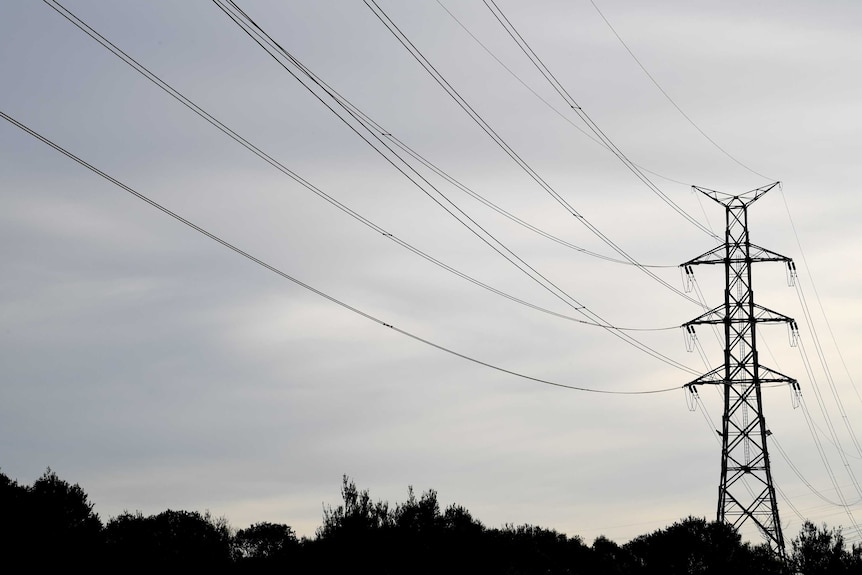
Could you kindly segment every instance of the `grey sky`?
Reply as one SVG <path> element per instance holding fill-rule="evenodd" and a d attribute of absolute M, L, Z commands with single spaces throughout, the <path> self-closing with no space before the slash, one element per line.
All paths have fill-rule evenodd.
<path fill-rule="evenodd" d="M 459 502 L 487 524 L 532 523 L 591 539 L 602 533 L 620 542 L 688 515 L 714 516 L 720 448 L 701 414 L 687 411 L 683 392 L 633 397 L 586 394 L 531 383 L 452 357 L 369 322 L 237 256 L 177 223 L 3 121 L 0 128 L 0 464 L 4 473 L 30 483 L 48 466 L 86 488 L 103 519 L 125 510 L 208 509 L 240 527 L 262 520 L 286 522 L 308 536 L 320 522 L 322 502 L 336 503 L 343 472 L 380 499 L 401 500 L 408 486 L 437 489 L 442 503 Z M 608 334 L 514 304 L 435 267 L 339 212 L 202 121 L 40 2 L 7 2 L 0 9 L 0 109 L 126 184 L 304 282 L 391 324 L 481 360 L 542 379 L 597 389 L 642 390 L 680 386 L 693 377 L 649 357 Z M 754 170 L 780 181 L 820 296 L 850 373 L 859 374 L 859 193 L 862 7 L 853 2 L 661 2 L 596 2 L 661 86 L 715 141 Z M 559 313 L 573 313 L 495 254 L 384 161 L 277 65 L 210 2 L 68 2 L 69 9 L 192 100 L 307 180 L 401 239 L 492 286 Z M 514 165 L 436 85 L 360 1 L 241 2 L 242 7 L 288 50 L 388 130 L 472 188 L 516 215 L 581 247 L 613 254 Z M 641 262 L 674 266 L 713 247 L 716 242 L 674 213 L 610 155 L 548 109 L 486 54 L 435 1 L 386 2 L 381 7 L 503 138 L 591 222 Z M 580 105 L 634 162 L 670 178 L 725 191 L 745 191 L 768 183 L 726 158 L 689 125 L 642 73 L 588 1 L 497 2 Z M 440 189 L 500 240 L 582 303 L 617 326 L 679 326 L 699 309 L 632 268 L 588 257 L 521 229 L 457 190 L 440 183 Z M 848 421 L 858 425 L 862 404 L 832 344 L 778 190 L 752 207 L 752 241 L 794 258 Z M 804 477 L 829 497 L 836 497 L 803 416 L 784 388 L 765 391 L 769 426 Z M 778 263 L 755 268 L 758 302 L 797 318 L 823 397 L 855 471 L 859 456 L 844 429 L 797 298 Z M 565 105 L 539 77 L 479 0 L 442 2 L 530 86 L 565 114 Z M 800 379 L 811 413 L 825 431 L 813 386 L 783 327 L 765 328 L 762 362 Z M 847 513 L 816 498 L 773 450 L 775 482 L 804 516 L 848 526 Z M 722 232 L 722 211 L 684 186 L 655 177 L 654 182 L 688 212 Z M 635 333 L 639 340 L 698 371 L 706 370 L 696 354 L 687 354 L 680 330 Z M 717 270 L 698 270 L 699 283 L 711 304 L 720 301 L 724 281 Z M 835 448 L 823 440 L 848 502 L 859 500 Z M 713 366 L 721 360 L 721 349 L 708 329 L 698 331 Z M 801 520 L 780 500 L 787 537 L 796 533 Z M 707 412 L 719 422 L 718 394 L 701 390 Z M 679 271 L 672 267 L 655 272 L 680 288 Z"/>

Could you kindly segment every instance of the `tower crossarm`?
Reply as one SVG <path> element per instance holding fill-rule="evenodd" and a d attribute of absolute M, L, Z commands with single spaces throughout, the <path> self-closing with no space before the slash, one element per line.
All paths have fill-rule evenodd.
<path fill-rule="evenodd" d="M 786 256 L 782 255 L 770 250 L 756 245 L 752 243 L 748 243 L 749 251 L 749 256 L 746 260 L 753 263 L 759 262 L 780 261 L 787 263 L 792 262 L 792 259 Z"/>
<path fill-rule="evenodd" d="M 685 384 L 683 387 L 690 388 L 699 385 L 710 384 L 714 385 L 723 383 L 725 380 L 725 373 L 724 366 L 715 368 L 693 380 Z"/>
<path fill-rule="evenodd" d="M 750 318 L 726 317 L 726 305 L 720 305 L 685 323 L 681 327 L 685 328 L 691 326 L 705 324 L 742 323 L 748 323 Z M 792 326 L 796 326 L 796 321 L 790 317 L 755 303 L 752 306 L 754 311 L 753 318 L 756 323 L 788 323 Z"/>
<path fill-rule="evenodd" d="M 696 265 L 711 265 L 740 263 L 738 264 L 777 261 L 788 263 L 792 262 L 792 259 L 773 251 L 748 242 L 747 249 L 734 250 L 734 253 L 747 254 L 742 257 L 727 257 L 727 244 L 723 244 L 712 249 L 699 256 L 678 266 L 688 271 L 688 267 Z"/>
<path fill-rule="evenodd" d="M 712 370 L 685 384 L 683 388 L 689 388 L 701 385 L 722 385 L 728 383 L 743 386 L 749 386 L 755 383 L 762 385 L 765 384 L 786 384 L 790 385 L 795 389 L 799 389 L 799 384 L 797 380 L 765 366 L 759 365 L 759 373 L 757 378 L 751 377 L 735 377 L 729 382 L 726 378 L 726 374 L 724 366 L 719 367 Z"/>
<path fill-rule="evenodd" d="M 799 384 L 797 380 L 765 366 L 761 365 L 759 367 L 759 381 L 761 384 L 766 383 L 772 383 L 774 384 L 783 383 L 791 385 L 794 389 L 799 390 Z"/>
<path fill-rule="evenodd" d="M 790 317 L 755 303 L 753 305 L 755 321 L 759 323 L 788 323 L 792 325 L 796 323 L 794 319 Z"/>
<path fill-rule="evenodd" d="M 738 208 L 746 207 L 777 186 L 781 186 L 781 182 L 777 182 L 740 194 L 731 194 L 697 186 L 692 186 L 693 189 L 705 195 L 711 199 L 725 207 Z"/>
<path fill-rule="evenodd" d="M 707 264 L 723 264 L 727 261 L 726 254 L 726 246 L 723 244 L 716 247 L 695 258 L 684 263 L 678 266 L 688 271 L 689 266 Z"/>

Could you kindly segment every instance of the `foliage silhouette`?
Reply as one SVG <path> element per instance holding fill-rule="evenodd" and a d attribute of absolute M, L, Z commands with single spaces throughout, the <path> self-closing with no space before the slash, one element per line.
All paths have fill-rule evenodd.
<path fill-rule="evenodd" d="M 619 575 L 631 573 L 635 573 L 637 568 L 638 562 L 634 555 L 625 548 L 610 540 L 603 536 L 599 536 L 594 541 L 592 547 L 591 568 L 588 572 L 598 575 Z"/>
<path fill-rule="evenodd" d="M 274 559 L 289 555 L 299 544 L 293 529 L 288 525 L 265 522 L 253 524 L 247 528 L 239 530 L 234 537 L 234 550 L 236 558 L 261 559 Z"/>
<path fill-rule="evenodd" d="M 124 512 L 103 526 L 83 488 L 64 481 L 49 469 L 28 488 L 0 472 L 0 509 L 3 515 L 1 539 L 13 554 L 28 558 L 28 567 L 36 570 L 82 568 L 91 572 L 203 570 L 238 573 L 338 573 L 371 572 L 382 575 L 412 574 L 599 575 L 725 575 L 785 575 L 787 567 L 802 575 L 862 574 L 862 547 L 847 548 L 840 528 L 818 527 L 807 521 L 792 543 L 791 563 L 785 567 L 765 546 L 745 543 L 729 525 L 690 517 L 621 545 L 600 536 L 588 547 L 581 539 L 533 525 L 505 525 L 501 528 L 487 528 L 464 507 L 454 504 L 442 509 L 434 489 L 418 495 L 409 486 L 406 500 L 393 505 L 374 499 L 347 476 L 342 477 L 341 505 L 323 507 L 323 521 L 314 538 L 298 540 L 291 526 L 267 522 L 255 523 L 234 533 L 224 518 L 214 518 L 207 512 L 169 510 L 153 515 Z"/>
<path fill-rule="evenodd" d="M 21 525 L 23 537 L 18 550 L 29 556 L 28 565 L 40 570 L 59 567 L 93 565 L 99 561 L 102 539 L 102 523 L 83 489 L 77 484 L 71 484 L 59 478 L 49 467 L 30 487 L 18 492 L 19 496 L 24 495 L 17 504 L 23 504 L 24 517 Z"/>
<path fill-rule="evenodd" d="M 845 541 L 841 528 L 830 529 L 827 525 L 817 526 L 807 520 L 803 525 L 797 537 L 793 539 L 792 544 L 791 564 L 795 572 L 805 575 L 828 575 L 855 574 L 862 573 L 862 548 L 855 545 L 849 550 L 845 548 Z"/>
<path fill-rule="evenodd" d="M 2 510 L 2 521 L 0 521 L 0 539 L 6 549 L 28 552 L 32 546 L 32 552 L 36 552 L 36 539 L 40 539 L 39 534 L 33 527 L 35 520 L 30 513 L 27 505 L 28 489 L 0 472 L 0 510 Z"/>
<path fill-rule="evenodd" d="M 388 526 L 392 519 L 390 513 L 388 503 L 380 501 L 374 503 L 371 499 L 368 490 L 359 491 L 354 482 L 345 475 L 342 480 L 342 493 L 343 504 L 334 509 L 330 506 L 324 507 L 323 524 L 316 532 L 318 539 L 330 539 L 348 536 L 361 537 L 373 531 Z"/>
<path fill-rule="evenodd" d="M 232 563 L 231 547 L 232 541 L 230 530 L 225 519 L 213 519 L 209 513 L 201 514 L 197 512 L 167 510 L 156 515 L 145 516 L 138 512 L 134 514 L 126 512 L 110 520 L 105 528 L 106 554 L 117 564 L 124 564 L 131 561 L 138 566 L 153 569 L 170 568 L 224 568 Z"/>
<path fill-rule="evenodd" d="M 668 527 L 636 538 L 624 546 L 637 560 L 644 574 L 669 575 L 721 574 L 734 573 L 741 575 L 749 573 L 756 574 L 783 573 L 783 565 L 771 554 L 741 541 L 741 537 L 729 524 L 718 522 L 709 522 L 701 518 L 689 517 Z"/>

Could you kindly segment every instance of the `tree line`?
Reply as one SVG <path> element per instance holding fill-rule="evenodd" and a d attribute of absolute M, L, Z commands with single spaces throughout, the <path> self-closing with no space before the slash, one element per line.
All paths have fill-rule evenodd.
<path fill-rule="evenodd" d="M 846 545 L 841 529 L 806 522 L 791 544 L 788 564 L 783 564 L 766 546 L 747 543 L 728 525 L 691 516 L 620 545 L 600 535 L 589 546 L 579 537 L 532 525 L 487 527 L 462 506 L 454 504 L 441 508 L 434 489 L 417 496 L 410 487 L 405 501 L 393 504 L 374 499 L 345 475 L 339 505 L 324 507 L 322 523 L 313 537 L 298 538 L 289 525 L 261 522 L 235 531 L 225 519 L 196 511 L 169 510 L 153 515 L 125 512 L 103 523 L 82 487 L 65 481 L 49 469 L 31 485 L 22 485 L 0 472 L 0 536 L 7 560 L 30 570 L 79 567 L 98 572 L 190 569 L 232 573 L 296 573 L 459 574 L 674 575 L 705 574 L 763 575 L 801 573 L 805 575 L 862 574 L 862 547 Z"/>

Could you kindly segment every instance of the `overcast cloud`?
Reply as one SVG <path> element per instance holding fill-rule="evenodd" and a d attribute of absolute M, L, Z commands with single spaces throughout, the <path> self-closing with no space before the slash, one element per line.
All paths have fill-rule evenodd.
<path fill-rule="evenodd" d="M 684 391 L 631 397 L 590 394 L 550 387 L 466 362 L 370 322 L 232 253 L 153 209 L 6 122 L 0 124 L 0 470 L 28 484 L 48 466 L 87 490 L 103 520 L 126 510 L 207 509 L 238 527 L 265 520 L 286 523 L 307 536 L 320 524 L 322 502 L 337 504 L 342 473 L 379 499 L 403 500 L 408 486 L 437 489 L 442 503 L 460 502 L 487 525 L 531 523 L 592 539 L 601 533 L 621 542 L 689 515 L 714 517 L 721 449 L 704 415 L 687 411 Z M 709 136 L 762 178 L 729 159 L 698 133 L 647 78 L 588 1 L 506 2 L 497 3 L 578 103 L 634 162 L 669 179 L 739 193 L 780 179 L 784 184 L 751 207 L 752 242 L 794 258 L 849 423 L 862 425 L 862 401 L 850 378 L 860 372 L 860 168 L 862 121 L 862 6 L 855 2 L 596 2 L 659 84 Z M 694 376 L 649 357 L 606 332 L 522 307 L 447 273 L 337 210 L 232 141 L 157 88 L 41 2 L 5 2 L 0 10 L 0 109 L 136 190 L 285 272 L 383 321 L 474 358 L 541 379 L 602 390 L 645 390 L 681 386 Z M 506 262 L 388 164 L 250 40 L 211 2 L 68 1 L 67 8 L 196 103 L 292 170 L 396 237 L 491 286 L 559 313 L 577 315 Z M 239 2 L 285 48 L 398 138 L 501 207 L 573 244 L 607 255 L 615 255 L 513 163 L 410 57 L 362 1 Z M 378 4 L 501 136 L 588 220 L 640 262 L 672 266 L 654 271 L 681 288 L 678 265 L 717 243 L 675 213 L 614 158 L 547 107 L 500 66 L 434 0 Z M 675 327 L 699 314 L 698 308 L 631 267 L 589 257 L 518 227 L 438 178 L 432 181 L 460 208 L 583 305 L 617 326 Z M 798 298 L 779 263 L 755 267 L 757 302 L 797 318 L 816 374 L 813 383 L 783 327 L 763 328 L 762 362 L 799 379 L 811 413 L 825 432 L 814 388 L 819 387 L 855 471 L 859 459 L 828 385 Z M 801 411 L 785 388 L 764 390 L 768 426 L 804 477 L 828 497 L 837 498 Z M 480 0 L 440 0 L 509 67 L 575 124 L 582 125 L 525 59 Z M 814 496 L 773 449 L 774 481 L 803 516 L 848 526 L 848 514 Z M 722 233 L 723 211 L 684 185 L 654 176 L 655 183 L 687 212 Z M 696 354 L 686 353 L 681 330 L 634 333 L 640 341 L 699 372 L 707 370 Z M 697 270 L 699 285 L 712 306 L 723 298 L 722 270 Z M 860 500 L 835 448 L 823 440 L 848 502 Z M 712 367 L 721 362 L 721 347 L 709 330 L 698 331 Z M 802 521 L 781 498 L 780 514 L 789 538 Z M 720 423 L 719 394 L 701 389 L 706 412 Z M 812 279 L 846 363 L 846 371 L 819 308 Z M 787 201 L 806 261 L 784 207 Z"/>

